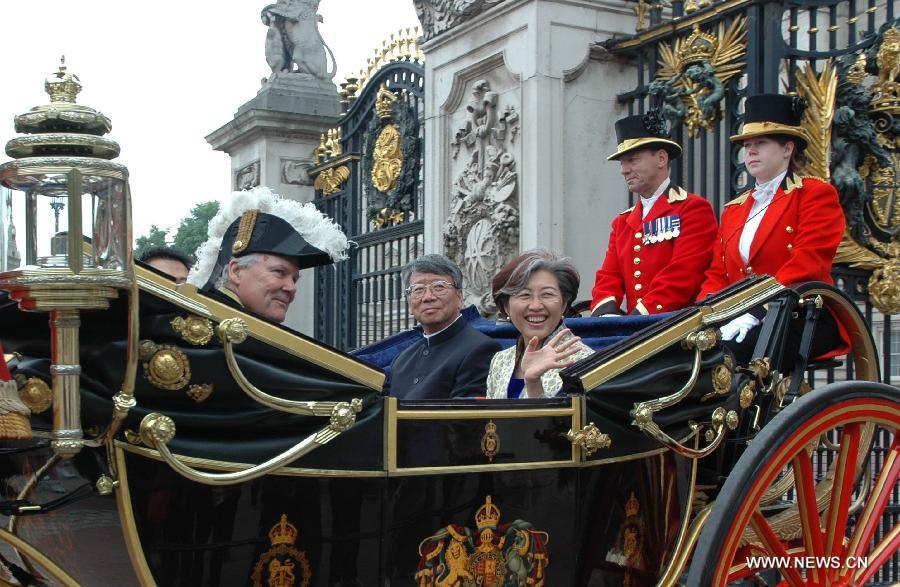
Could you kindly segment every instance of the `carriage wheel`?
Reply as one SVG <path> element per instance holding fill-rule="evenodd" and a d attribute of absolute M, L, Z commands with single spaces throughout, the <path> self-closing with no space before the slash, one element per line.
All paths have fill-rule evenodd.
<path fill-rule="evenodd" d="M 717 498 L 709 520 L 699 540 L 687 582 L 691 586 L 719 586 L 750 577 L 761 578 L 776 575 L 782 579 L 779 585 L 863 585 L 900 550 L 900 524 L 888 530 L 877 541 L 873 539 L 900 476 L 900 389 L 872 382 L 843 382 L 829 385 L 797 400 L 764 427 L 730 473 Z M 854 490 L 862 433 L 874 426 L 890 446 L 871 483 L 863 483 Z M 774 508 L 759 506 L 764 494 L 785 470 L 790 470 L 797 490 L 784 496 L 781 511 L 795 507 L 799 512 L 799 527 L 795 529 L 772 526 Z M 828 436 L 839 441 L 831 478 L 815 479 L 812 449 Z M 830 498 L 820 512 L 815 499 L 824 487 L 830 490 Z M 860 516 L 851 530 L 848 521 L 854 491 L 853 506 Z M 781 559 L 763 561 L 759 557 Z"/>

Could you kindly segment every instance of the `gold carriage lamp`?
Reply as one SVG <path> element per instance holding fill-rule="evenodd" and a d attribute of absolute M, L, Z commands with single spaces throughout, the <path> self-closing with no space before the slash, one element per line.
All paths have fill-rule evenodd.
<path fill-rule="evenodd" d="M 79 331 L 81 310 L 105 310 L 121 289 L 130 290 L 133 277 L 130 198 L 127 167 L 109 160 L 119 155 L 119 144 L 102 136 L 111 130 L 110 119 L 94 109 L 75 103 L 82 86 L 77 76 L 67 72 L 64 57 L 58 70 L 46 80 L 45 87 L 51 102 L 15 117 L 15 130 L 24 134 L 7 142 L 6 153 L 15 159 L 0 165 L 0 184 L 24 195 L 25 219 L 25 265 L 0 274 L 0 288 L 9 292 L 23 310 L 49 312 L 52 333 L 53 447 L 57 454 L 68 457 L 78 453 L 83 445 L 80 417 L 80 396 Z"/>

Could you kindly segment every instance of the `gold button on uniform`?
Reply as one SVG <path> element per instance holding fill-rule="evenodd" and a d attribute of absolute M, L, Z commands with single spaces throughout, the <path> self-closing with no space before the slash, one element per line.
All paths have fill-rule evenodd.
<path fill-rule="evenodd" d="M 641 246 L 639 245 L 635 245 L 633 248 L 634 252 L 640 252 L 641 248 Z"/>
<path fill-rule="evenodd" d="M 663 309 L 663 306 L 661 304 L 657 304 L 656 306 L 656 310 L 659 311 Z"/>
<path fill-rule="evenodd" d="M 639 270 L 634 272 L 634 276 L 635 278 L 639 278 L 641 275 L 641 271 Z"/>
<path fill-rule="evenodd" d="M 641 261 L 640 258 L 636 257 L 633 259 L 633 263 L 636 265 L 640 264 Z"/>
<path fill-rule="evenodd" d="M 752 274 L 753 272 L 753 270 L 751 266 L 749 266 L 746 268 L 746 272 L 749 274 Z"/>
<path fill-rule="evenodd" d="M 640 232 L 636 232 L 635 234 L 635 238 L 637 239 L 642 238 L 642 233 Z"/>
<path fill-rule="evenodd" d="M 791 226 L 787 226 L 785 230 L 786 230 L 787 233 L 793 233 L 794 231 L 794 230 Z"/>
<path fill-rule="evenodd" d="M 792 244 L 787 244 L 787 248 L 789 251 L 792 250 L 793 247 Z"/>
<path fill-rule="evenodd" d="M 639 291 L 642 289 L 642 285 L 639 283 L 634 286 L 635 291 Z"/>

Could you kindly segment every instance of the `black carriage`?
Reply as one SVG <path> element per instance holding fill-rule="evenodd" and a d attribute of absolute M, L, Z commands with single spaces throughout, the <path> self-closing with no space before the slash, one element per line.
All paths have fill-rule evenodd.
<path fill-rule="evenodd" d="M 113 301 L 110 311 L 82 314 L 80 414 L 86 447 L 69 459 L 57 456 L 50 445 L 59 410 L 73 408 L 66 398 L 53 396 L 50 409 L 32 417 L 33 440 L 4 443 L 2 513 L 11 517 L 1 532 L 3 563 L 21 584 L 100 585 L 722 585 L 750 578 L 794 585 L 865 584 L 896 555 L 900 531 L 881 522 L 900 473 L 900 391 L 878 383 L 878 362 L 871 336 L 854 304 L 834 288 L 817 283 L 789 289 L 766 277 L 746 280 L 702 304 L 657 317 L 575 318 L 568 322 L 597 352 L 564 371 L 565 395 L 545 400 L 400 401 L 384 394 L 384 366 L 410 339 L 404 333 L 350 355 L 251 316 L 143 268 L 136 268 L 140 294 Z M 19 310 L 14 292 L 2 307 L 2 342 L 20 386 L 35 397 L 49 389 L 56 361 L 49 351 L 50 328 L 44 315 Z M 745 361 L 718 340 L 717 326 L 760 305 L 768 310 L 761 335 Z M 840 356 L 823 360 L 809 355 L 815 326 L 823 312 L 831 312 L 848 343 Z M 845 360 L 853 380 L 810 388 L 815 369 L 832 366 Z M 469 316 L 475 326 L 508 345 L 513 343 L 513 327 Z M 869 455 L 874 442 L 883 449 L 877 462 Z"/>

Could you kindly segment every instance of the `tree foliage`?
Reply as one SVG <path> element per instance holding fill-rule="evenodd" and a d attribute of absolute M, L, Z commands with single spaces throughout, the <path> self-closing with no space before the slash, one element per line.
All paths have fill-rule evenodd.
<path fill-rule="evenodd" d="M 209 201 L 195 205 L 189 216 L 181 220 L 174 237 L 174 247 L 188 255 L 193 259 L 196 259 L 196 252 L 200 245 L 206 241 L 209 221 L 215 216 L 219 209 L 219 201 Z"/>
<path fill-rule="evenodd" d="M 166 246 L 166 241 L 167 231 L 159 228 L 155 225 L 152 225 L 147 235 L 140 237 L 136 239 L 134 254 L 135 259 L 139 258 L 149 249 Z"/>
<path fill-rule="evenodd" d="M 210 201 L 195 205 L 189 215 L 181 220 L 172 241 L 167 242 L 168 232 L 152 224 L 149 233 L 136 239 L 134 255 L 136 259 L 141 257 L 143 253 L 152 248 L 172 246 L 195 260 L 197 248 L 207 239 L 208 223 L 218 211 L 220 204 L 216 201 Z"/>

